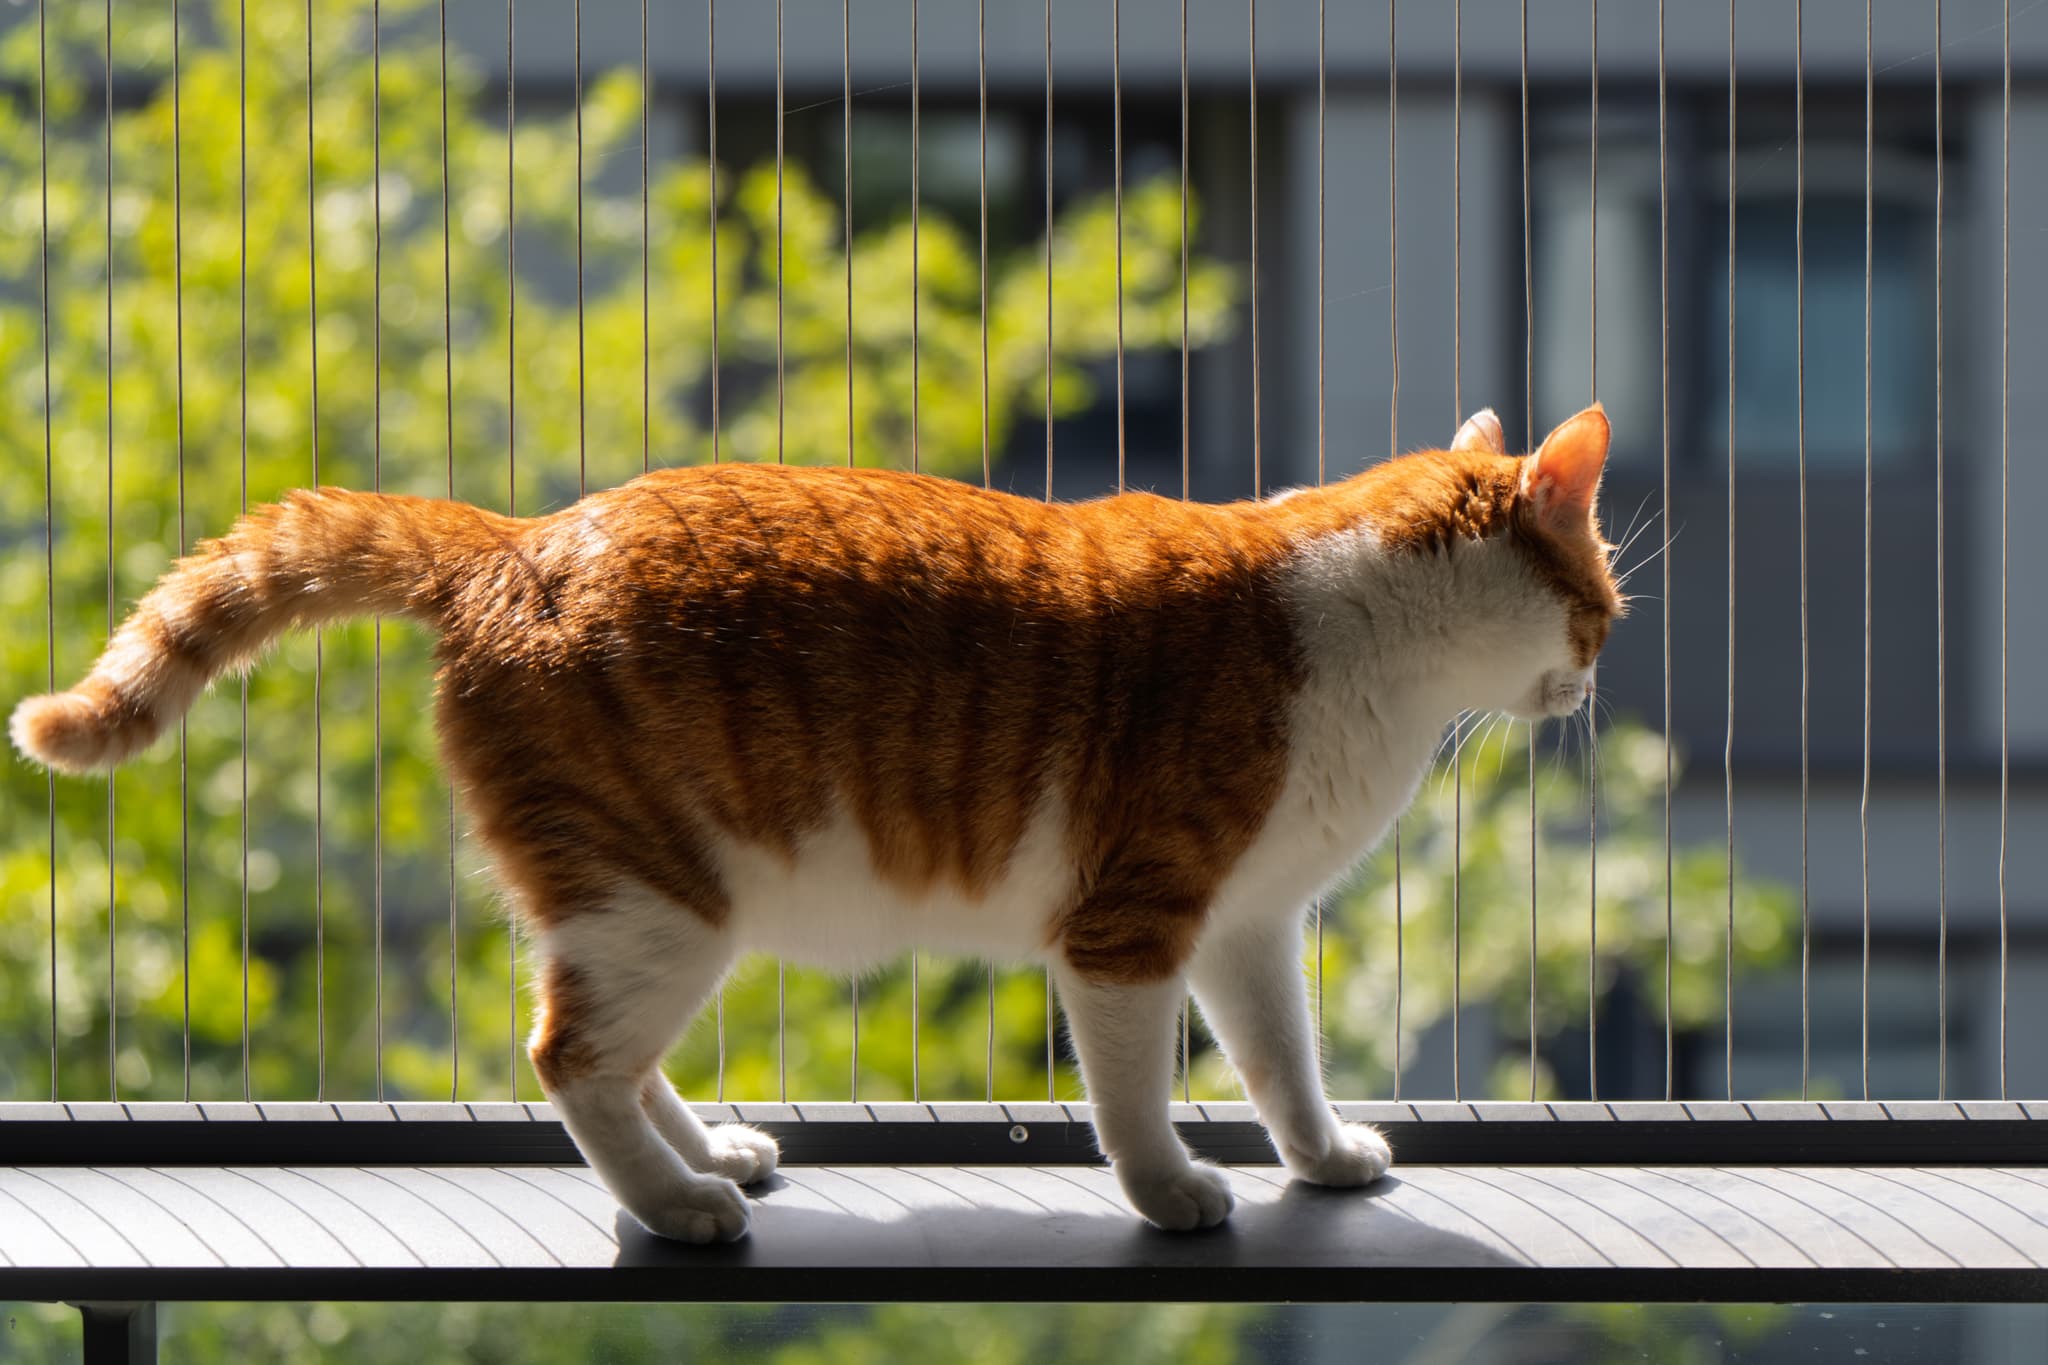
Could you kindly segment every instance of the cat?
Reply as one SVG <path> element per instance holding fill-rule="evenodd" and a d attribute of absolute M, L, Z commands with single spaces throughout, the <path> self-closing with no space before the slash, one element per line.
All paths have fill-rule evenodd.
<path fill-rule="evenodd" d="M 750 1217 L 740 1187 L 775 1170 L 773 1139 L 740 1125 L 707 1126 L 676 1094 L 658 1064 L 741 952 L 760 951 L 849 971 L 916 947 L 1046 963 L 1058 985 L 1103 1152 L 1136 1212 L 1168 1230 L 1217 1225 L 1233 1207 L 1225 1175 L 1192 1159 L 1168 1120 L 1177 1006 L 1190 987 L 1292 1176 L 1326 1186 L 1364 1186 L 1389 1170 L 1390 1148 L 1370 1126 L 1340 1122 L 1323 1094 L 1301 960 L 1306 905 L 1373 847 L 1416 791 L 1446 723 L 1470 708 L 1534 719 L 1571 714 L 1592 695 L 1594 661 L 1622 607 L 1594 509 L 1610 428 L 1597 404 L 1556 427 L 1531 457 L 1509 457 L 1490 410 L 1466 422 L 1449 449 L 1393 458 L 1341 482 L 1256 501 L 1207 506 L 1140 493 L 1059 505 L 906 472 L 727 465 L 659 470 L 544 517 L 518 520 L 454 502 L 318 488 L 256 510 L 176 564 L 139 604 L 74 690 L 21 702 L 10 729 L 20 751 L 67 773 L 112 768 L 160 735 L 216 675 L 243 668 L 281 631 L 368 613 L 410 615 L 439 633 L 438 730 L 443 758 L 542 961 L 530 1060 L 557 1114 L 623 1208 L 655 1234 L 694 1243 L 741 1237 Z"/>

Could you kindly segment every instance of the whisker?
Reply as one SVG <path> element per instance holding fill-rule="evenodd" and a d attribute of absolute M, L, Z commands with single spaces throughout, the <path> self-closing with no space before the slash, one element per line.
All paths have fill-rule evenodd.
<path fill-rule="evenodd" d="M 1637 538 L 1655 524 L 1661 514 L 1661 509 L 1653 512 L 1648 520 L 1638 526 L 1637 521 L 1646 506 L 1655 494 L 1645 496 L 1632 516 L 1629 525 L 1629 529 L 1625 531 L 1621 541 L 1610 554 L 1610 561 L 1620 558 Z"/>
<path fill-rule="evenodd" d="M 1459 726 L 1471 712 L 1467 711 L 1459 713 L 1441 735 L 1437 744 L 1432 751 L 1426 764 L 1426 768 L 1434 768 L 1457 734 Z"/>
<path fill-rule="evenodd" d="M 1462 734 L 1452 751 L 1450 758 L 1439 777 L 1438 792 L 1440 797 L 1444 785 L 1448 783 L 1452 774 L 1463 762 L 1463 753 L 1473 745 L 1473 734 L 1478 730 L 1481 719 L 1487 714 L 1469 709 L 1461 716 L 1464 723 Z"/>
<path fill-rule="evenodd" d="M 1617 588 L 1624 586 L 1635 573 L 1652 563 L 1669 549 L 1683 529 L 1679 528 L 1673 531 L 1658 548 L 1647 555 L 1639 562 L 1614 576 Z"/>
<path fill-rule="evenodd" d="M 1503 722 L 1507 718 L 1504 712 L 1495 712 L 1489 721 L 1485 731 L 1481 736 L 1479 743 L 1482 756 L 1486 746 L 1490 742 L 1495 731 Z"/>

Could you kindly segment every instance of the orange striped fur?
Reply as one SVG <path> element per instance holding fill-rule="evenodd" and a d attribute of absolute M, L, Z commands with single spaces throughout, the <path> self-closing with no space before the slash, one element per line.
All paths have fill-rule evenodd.
<path fill-rule="evenodd" d="M 826 945 L 825 958 L 848 967 L 935 935 L 962 949 L 1048 959 L 1060 973 L 1104 1143 L 1142 1212 L 1172 1227 L 1221 1218 L 1214 1190 L 1141 1119 L 1105 1119 L 1107 1058 L 1145 999 L 1192 979 L 1215 1018 L 1230 1017 L 1232 985 L 1203 967 L 1204 945 L 1299 933 L 1301 904 L 1365 852 L 1406 801 L 1443 723 L 1466 706 L 1558 715 L 1580 704 L 1619 600 L 1591 507 L 1608 439 L 1597 407 L 1570 420 L 1527 460 L 1501 454 L 1498 422 L 1481 413 L 1447 450 L 1403 457 L 1326 488 L 1216 507 L 1137 494 L 1053 505 L 910 473 L 728 465 L 654 472 L 546 517 L 514 520 L 451 502 L 318 489 L 255 512 L 178 564 L 139 604 L 90 675 L 70 692 L 23 701 L 11 729 L 21 751 L 66 772 L 111 768 L 161 735 L 212 677 L 250 662 L 281 631 L 366 612 L 412 615 L 438 633 L 441 748 L 512 899 L 548 952 L 532 1057 L 574 1134 L 629 1209 L 657 1231 L 697 1240 L 738 1234 L 745 1210 L 708 1185 L 773 1169 L 772 1143 L 697 1123 L 654 1068 L 737 951 Z M 1384 1170 L 1384 1144 L 1311 1112 L 1302 1064 L 1219 1029 L 1296 1173 L 1348 1184 Z"/>

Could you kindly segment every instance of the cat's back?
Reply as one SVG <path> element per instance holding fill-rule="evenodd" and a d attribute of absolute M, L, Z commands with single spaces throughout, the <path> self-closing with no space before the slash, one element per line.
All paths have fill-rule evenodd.
<path fill-rule="evenodd" d="M 649 620 L 737 632 L 748 615 L 760 616 L 755 641 L 778 639 L 808 623 L 837 634 L 860 626 L 871 639 L 907 628 L 920 615 L 942 629 L 972 629 L 979 621 L 1087 624 L 1169 605 L 1182 616 L 1201 610 L 1204 599 L 1240 603 L 1282 548 L 1264 527 L 1223 509 L 1137 493 L 1079 503 L 1049 503 L 938 477 L 886 470 L 724 464 L 656 471 L 536 523 L 525 550 L 536 577 L 555 583 L 553 609 L 565 628 L 602 634 Z"/>

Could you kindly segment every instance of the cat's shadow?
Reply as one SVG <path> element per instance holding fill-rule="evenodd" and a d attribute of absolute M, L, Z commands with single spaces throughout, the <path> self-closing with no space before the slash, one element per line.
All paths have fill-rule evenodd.
<path fill-rule="evenodd" d="M 617 1268 L 741 1268 L 768 1276 L 759 1297 L 1016 1297 L 1022 1280 L 1039 1279 L 1048 1297 L 1081 1297 L 1079 1277 L 1113 1270 L 1263 1272 L 1413 1266 L 1472 1268 L 1523 1264 L 1499 1245 L 1418 1218 L 1415 1209 L 1388 1200 L 1404 1183 L 1393 1174 L 1364 1189 L 1334 1190 L 1291 1181 L 1274 1197 L 1241 1198 L 1230 1219 L 1220 1227 L 1193 1234 L 1164 1232 L 1094 1192 L 1039 1211 L 941 1198 L 909 1205 L 859 1182 L 860 1168 L 838 1168 L 832 1207 L 824 1207 L 801 1167 L 795 1184 L 779 1173 L 749 1189 L 754 1220 L 748 1236 L 735 1243 L 693 1248 L 651 1235 L 622 1210 L 616 1214 Z M 892 1286 L 889 1276 L 922 1275 L 913 1293 Z M 1154 1293 L 1173 1298 L 1176 1285 L 1163 1279 Z"/>

